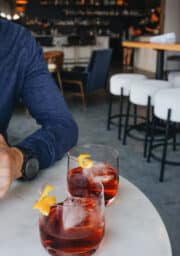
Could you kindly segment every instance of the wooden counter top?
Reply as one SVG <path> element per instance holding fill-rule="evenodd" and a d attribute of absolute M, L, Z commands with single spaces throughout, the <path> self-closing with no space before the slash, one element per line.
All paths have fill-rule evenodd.
<path fill-rule="evenodd" d="M 180 43 L 168 44 L 153 43 L 149 42 L 130 41 L 123 41 L 122 44 L 123 47 L 136 48 L 146 48 L 158 50 L 176 51 L 179 51 L 180 53 Z"/>

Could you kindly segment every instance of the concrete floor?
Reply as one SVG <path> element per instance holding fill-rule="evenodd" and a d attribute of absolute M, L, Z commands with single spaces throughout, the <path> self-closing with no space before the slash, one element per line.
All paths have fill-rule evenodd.
<path fill-rule="evenodd" d="M 120 156 L 120 174 L 139 187 L 153 203 L 159 212 L 167 228 L 172 245 L 174 256 L 179 256 L 180 254 L 180 207 L 180 167 L 167 167 L 165 175 L 165 183 L 158 183 L 159 171 L 159 163 L 153 161 L 148 165 L 142 156 L 143 148 L 141 142 L 137 142 L 129 138 L 126 146 L 122 146 L 121 142 L 117 138 L 117 127 L 114 126 L 110 131 L 106 130 L 108 99 L 103 93 L 89 98 L 87 111 L 82 111 L 82 106 L 80 100 L 69 100 L 68 103 L 69 107 L 73 114 L 79 126 L 79 143 L 96 143 L 107 144 L 112 146 L 119 150 Z M 11 143 L 15 143 L 34 131 L 38 127 L 33 119 L 26 116 L 22 110 L 18 110 L 14 115 L 9 126 L 9 134 Z M 115 100 L 114 105 L 114 110 L 118 110 L 118 101 Z"/>

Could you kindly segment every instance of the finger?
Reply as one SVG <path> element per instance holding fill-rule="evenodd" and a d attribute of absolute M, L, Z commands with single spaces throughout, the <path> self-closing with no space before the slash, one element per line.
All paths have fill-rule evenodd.
<path fill-rule="evenodd" d="M 7 145 L 6 141 L 2 135 L 1 133 L 0 136 L 0 144 L 3 145 Z"/>
<path fill-rule="evenodd" d="M 7 192 L 6 190 L 1 190 L 0 188 L 0 198 L 1 200 L 4 196 L 5 198 L 5 196 Z"/>
<path fill-rule="evenodd" d="M 8 191 L 8 187 L 3 187 L 5 188 L 1 188 L 0 191 L 0 199 L 4 198 Z"/>
<path fill-rule="evenodd" d="M 7 177 L 0 177 L 0 199 L 4 197 L 7 193 L 10 187 L 11 182 L 8 178 L 7 180 Z"/>

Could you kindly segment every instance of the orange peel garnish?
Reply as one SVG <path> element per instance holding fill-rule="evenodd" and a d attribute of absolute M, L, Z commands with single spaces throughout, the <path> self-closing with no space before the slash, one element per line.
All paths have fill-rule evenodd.
<path fill-rule="evenodd" d="M 50 192 L 54 190 L 54 187 L 50 185 L 46 185 L 46 186 L 43 190 L 42 192 L 39 200 L 40 200 L 49 195 Z"/>
<path fill-rule="evenodd" d="M 33 207 L 33 209 L 38 209 L 43 215 L 48 216 L 50 211 L 51 206 L 56 204 L 56 197 L 52 196 L 49 196 L 49 193 L 55 188 L 51 187 L 53 186 L 47 185 L 44 189 L 39 199 L 40 200 L 37 200 Z"/>
<path fill-rule="evenodd" d="M 79 166 L 83 168 L 88 169 L 92 167 L 94 163 L 93 162 L 90 158 L 91 156 L 88 154 L 80 154 L 78 158 L 78 162 Z"/>

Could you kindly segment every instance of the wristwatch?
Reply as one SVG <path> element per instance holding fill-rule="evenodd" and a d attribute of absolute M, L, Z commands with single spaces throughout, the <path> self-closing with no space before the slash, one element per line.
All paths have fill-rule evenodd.
<path fill-rule="evenodd" d="M 21 180 L 25 180 L 29 181 L 35 178 L 37 175 L 39 171 L 39 163 L 38 159 L 33 152 L 29 149 L 24 148 L 17 146 L 17 147 L 23 154 L 24 160 L 23 158 L 23 163 L 21 171 L 22 175 L 23 176 L 19 179 Z"/>

